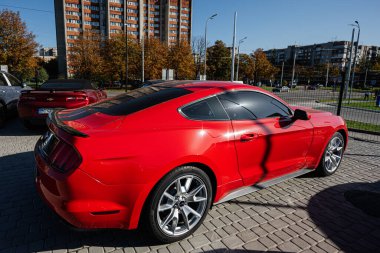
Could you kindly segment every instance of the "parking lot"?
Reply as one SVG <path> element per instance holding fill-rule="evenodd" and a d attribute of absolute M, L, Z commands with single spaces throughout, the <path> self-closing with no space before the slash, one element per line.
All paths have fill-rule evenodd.
<path fill-rule="evenodd" d="M 380 179 L 380 144 L 350 139 L 349 145 L 339 171 L 333 176 L 326 178 L 320 178 L 314 175 L 306 175 L 213 207 L 203 224 L 192 236 L 179 242 L 167 245 L 158 245 L 140 231 L 101 230 L 93 231 L 77 231 L 67 227 L 46 207 L 35 191 L 33 175 L 34 165 L 33 152 L 34 144 L 43 132 L 39 131 L 32 132 L 23 128 L 18 119 L 12 119 L 0 133 L 0 252 L 151 252 L 201 252 L 226 251 L 241 252 L 245 251 L 296 252 L 302 251 L 317 252 L 374 252 L 380 250 L 380 217 L 379 213 Z"/>

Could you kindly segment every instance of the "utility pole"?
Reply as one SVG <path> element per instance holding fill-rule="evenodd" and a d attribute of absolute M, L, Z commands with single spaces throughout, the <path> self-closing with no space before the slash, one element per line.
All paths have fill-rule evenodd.
<path fill-rule="evenodd" d="M 284 60 L 282 63 L 281 77 L 280 82 L 281 87 L 283 83 L 283 78 L 284 64 Z"/>
<path fill-rule="evenodd" d="M 144 73 L 144 62 L 145 54 L 144 49 L 145 51 L 144 39 L 145 27 L 143 27 L 143 31 L 141 36 L 142 50 L 142 67 L 141 72 L 142 70 L 141 80 L 143 84 L 145 80 Z"/>
<path fill-rule="evenodd" d="M 365 77 L 364 83 L 364 87 L 366 87 L 367 77 L 368 68 L 366 68 Z"/>
<path fill-rule="evenodd" d="M 352 33 L 351 43 L 350 48 L 350 56 L 348 64 L 346 71 L 344 85 L 344 96 L 345 100 L 347 98 L 347 94 L 348 88 L 350 77 L 351 68 L 352 60 L 352 53 L 354 37 L 355 32 L 355 28 L 353 28 Z"/>
<path fill-rule="evenodd" d="M 205 29 L 204 47 L 204 55 L 205 53 L 204 58 L 204 80 L 207 80 L 207 74 L 206 76 L 207 68 L 207 29 L 208 21 L 213 19 L 213 18 L 217 16 L 217 14 L 215 13 L 206 20 Z"/>
<path fill-rule="evenodd" d="M 235 12 L 234 18 L 234 22 L 233 39 L 232 52 L 232 56 L 231 73 L 231 82 L 235 81 L 234 80 L 234 73 L 235 69 L 234 71 L 235 59 L 235 52 L 236 36 L 236 24 L 237 16 L 237 12 Z"/>
<path fill-rule="evenodd" d="M 240 57 L 240 44 L 244 42 L 245 39 L 247 39 L 247 37 L 242 38 L 244 39 L 239 40 L 238 46 L 237 63 L 236 79 L 234 80 L 238 81 L 239 79 L 239 73 Z"/>
<path fill-rule="evenodd" d="M 329 72 L 329 60 L 327 63 L 326 78 L 325 86 L 326 88 L 328 84 Z"/>
<path fill-rule="evenodd" d="M 292 73 L 292 77 L 291 81 L 290 90 L 292 87 L 294 82 L 295 70 L 296 55 L 297 49 L 296 44 L 295 46 L 294 53 L 293 66 Z"/>
<path fill-rule="evenodd" d="M 355 77 L 355 71 L 357 55 L 359 43 L 360 31 L 360 26 L 358 21 L 355 21 L 356 25 L 353 26 L 359 27 L 358 28 L 358 32 L 356 44 L 355 49 L 354 58 L 353 67 L 353 71 L 350 84 L 350 88 L 349 99 L 348 103 L 350 103 L 352 91 L 354 79 Z"/>

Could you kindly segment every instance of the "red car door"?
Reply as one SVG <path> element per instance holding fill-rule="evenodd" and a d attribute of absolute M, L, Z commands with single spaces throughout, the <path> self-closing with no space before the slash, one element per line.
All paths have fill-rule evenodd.
<path fill-rule="evenodd" d="M 274 98 L 259 92 L 249 91 L 237 91 L 223 94 L 219 96 L 220 100 L 231 118 L 234 131 L 235 145 L 240 172 L 246 185 L 251 185 L 261 181 L 287 174 L 296 170 L 302 169 L 305 165 L 307 153 L 311 144 L 313 133 L 312 124 L 308 121 L 292 120 L 290 109 Z"/>

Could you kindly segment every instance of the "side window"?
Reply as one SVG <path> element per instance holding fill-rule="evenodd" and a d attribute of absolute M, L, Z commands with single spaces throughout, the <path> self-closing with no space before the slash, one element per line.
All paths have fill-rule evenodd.
<path fill-rule="evenodd" d="M 256 119 L 274 117 L 278 117 L 287 116 L 291 114 L 290 110 L 284 105 L 280 102 L 273 98 L 267 95 L 258 92 L 248 91 L 239 91 L 237 92 L 231 92 L 220 95 L 219 97 L 223 105 L 231 118 L 231 119 L 240 120 L 246 119 L 247 120 L 252 119 Z M 234 112 L 230 107 L 231 102 L 235 104 L 235 105 Z M 237 110 L 240 114 L 235 113 Z M 246 115 L 242 114 L 243 110 Z M 247 111 L 249 112 L 251 116 L 248 115 Z"/>
<path fill-rule="evenodd" d="M 21 86 L 21 82 L 17 79 L 14 77 L 10 75 L 7 75 L 7 77 L 12 86 Z"/>
<path fill-rule="evenodd" d="M 237 97 L 236 97 L 234 93 L 227 93 L 217 96 L 228 114 L 231 120 L 253 120 L 257 118 L 251 111 L 246 108 L 243 104 L 239 103 L 239 101 Z"/>
<path fill-rule="evenodd" d="M 181 109 L 181 112 L 189 118 L 191 119 L 198 120 L 229 120 L 229 119 L 218 100 L 215 96 L 210 98 L 206 99 L 186 106 Z"/>
<path fill-rule="evenodd" d="M 0 73 L 0 86 L 8 86 L 8 84 L 4 77 L 2 73 Z"/>

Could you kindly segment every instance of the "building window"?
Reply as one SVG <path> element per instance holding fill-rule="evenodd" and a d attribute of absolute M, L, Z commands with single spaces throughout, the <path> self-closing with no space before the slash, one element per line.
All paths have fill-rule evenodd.
<path fill-rule="evenodd" d="M 137 21 L 138 19 L 138 17 L 128 16 L 128 20 L 133 20 Z"/>
<path fill-rule="evenodd" d="M 169 18 L 169 22 L 170 21 L 178 22 L 178 19 L 174 18 Z"/>
<path fill-rule="evenodd" d="M 120 7 L 110 6 L 110 10 L 117 11 L 123 11 L 124 9 Z"/>
<path fill-rule="evenodd" d="M 176 12 L 171 12 L 168 14 L 173 15 L 178 15 L 178 13 Z"/>
<path fill-rule="evenodd" d="M 190 11 L 190 9 L 186 7 L 182 7 L 184 8 L 181 8 L 181 10 L 186 11 Z"/>
<path fill-rule="evenodd" d="M 75 8 L 81 8 L 81 5 L 80 4 L 66 3 L 65 5 L 66 7 Z"/>
<path fill-rule="evenodd" d="M 85 13 L 85 16 L 88 17 L 99 19 L 100 17 L 100 15 L 98 14 L 94 14 L 90 13 L 92 14 L 88 13 Z"/>
<path fill-rule="evenodd" d="M 80 12 L 70 11 L 66 11 L 66 15 L 72 15 L 77 16 L 81 16 L 81 13 Z"/>
<path fill-rule="evenodd" d="M 177 31 L 175 30 L 170 30 L 170 33 L 173 34 L 177 34 Z"/>
<path fill-rule="evenodd" d="M 73 27 L 67 27 L 67 31 L 82 32 L 82 29 L 81 28 Z"/>
<path fill-rule="evenodd" d="M 127 27 L 136 28 L 138 28 L 138 25 L 136 24 L 127 24 Z"/>
<path fill-rule="evenodd" d="M 85 21 L 85 24 L 88 25 L 95 26 L 99 26 L 99 22 L 87 21 Z"/>
<path fill-rule="evenodd" d="M 119 19 L 123 19 L 123 16 L 121 15 L 114 14 L 110 14 L 111 19 L 112 18 Z"/>
<path fill-rule="evenodd" d="M 128 9 L 128 13 L 136 13 L 137 15 L 138 11 L 139 10 L 132 9 Z"/>
<path fill-rule="evenodd" d="M 140 4 L 137 2 L 128 1 L 127 4 L 133 6 L 137 6 Z"/>
<path fill-rule="evenodd" d="M 68 23 L 81 24 L 81 20 L 73 19 L 67 19 L 67 21 Z"/>
<path fill-rule="evenodd" d="M 169 36 L 169 39 L 174 40 L 176 40 L 177 37 L 175 36 Z"/>
<path fill-rule="evenodd" d="M 139 32 L 135 31 L 128 31 L 128 34 L 133 35 L 139 35 Z"/>
<path fill-rule="evenodd" d="M 84 8 L 86 9 L 95 10 L 99 11 L 99 7 L 98 6 L 94 6 L 90 5 L 92 6 L 88 5 L 85 5 Z"/>
<path fill-rule="evenodd" d="M 122 0 L 110 0 L 110 2 L 116 3 L 123 4 L 124 1 Z"/>
<path fill-rule="evenodd" d="M 70 39 L 78 39 L 78 36 L 74 35 L 68 35 L 67 37 Z"/>
<path fill-rule="evenodd" d="M 113 26 L 118 26 L 122 27 L 122 23 L 116 22 L 110 22 L 110 25 Z"/>

